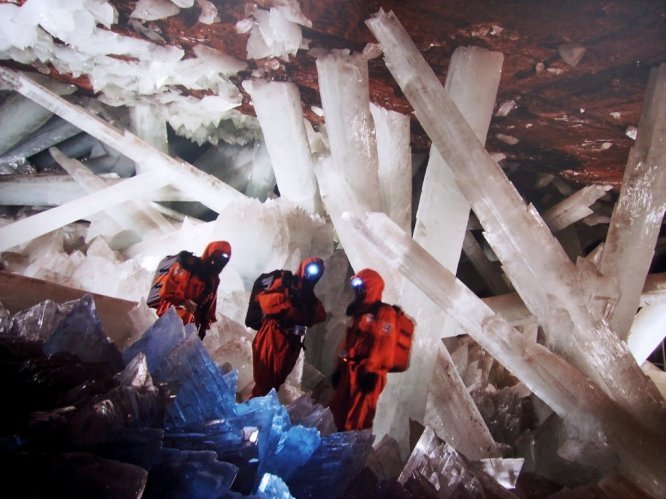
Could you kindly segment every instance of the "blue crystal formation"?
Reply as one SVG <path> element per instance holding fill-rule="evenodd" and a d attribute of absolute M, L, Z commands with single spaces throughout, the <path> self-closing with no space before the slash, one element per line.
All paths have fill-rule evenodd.
<path fill-rule="evenodd" d="M 220 461 L 224 461 L 235 465 L 238 469 L 238 475 L 234 484 L 234 490 L 248 494 L 254 489 L 256 483 L 259 459 L 258 440 L 259 428 L 246 426 L 243 417 L 232 417 L 222 420 L 217 420 L 168 430 L 164 435 L 163 442 L 166 447 L 188 450 L 201 450 L 214 451 Z"/>
<path fill-rule="evenodd" d="M 122 352 L 123 361 L 127 365 L 139 352 L 145 355 L 149 372 L 153 372 L 173 349 L 177 345 L 185 338 L 185 334 L 182 322 L 174 309 L 170 307 L 149 329 L 148 328 L 138 340 Z"/>
<path fill-rule="evenodd" d="M 307 428 L 300 426 L 292 426 L 289 414 L 284 406 L 280 404 L 275 390 L 271 390 L 266 396 L 253 398 L 244 403 L 237 406 L 237 413 L 253 426 L 259 428 L 259 474 L 269 473 L 276 474 L 286 480 L 301 466 L 308 460 L 320 444 L 320 434 L 316 428 Z"/>
<path fill-rule="evenodd" d="M 370 430 L 362 430 L 336 433 L 322 437 L 320 445 L 308 461 L 294 473 L 287 483 L 294 497 L 329 499 L 341 497 L 351 481 L 362 469 L 372 448 L 374 437 Z"/>
<path fill-rule="evenodd" d="M 141 497 L 217 497 L 221 498 L 256 497 L 339 497 L 363 466 L 373 443 L 370 431 L 337 433 L 322 437 L 317 427 L 328 427 L 329 411 L 303 400 L 289 412 L 279 401 L 276 392 L 241 403 L 236 402 L 238 371 L 222 371 L 209 356 L 194 327 L 184 326 L 175 311 L 170 310 L 156 321 L 140 339 L 120 354 L 104 335 L 91 299 L 87 297 L 78 302 L 56 328 L 46 346 L 34 341 L 36 348 L 11 348 L 14 355 L 24 352 L 35 366 L 50 365 L 59 373 L 63 362 L 79 366 L 75 379 L 68 375 L 65 383 L 49 386 L 49 391 L 62 385 L 62 391 L 34 408 L 27 406 L 15 419 L 14 428 L 28 428 L 22 421 L 31 416 L 30 430 L 39 432 L 4 439 L 4 449 L 14 457 L 33 448 L 39 452 L 56 441 L 65 449 L 83 450 L 99 457 L 105 469 L 113 469 L 115 461 L 128 464 L 118 469 L 125 475 L 132 490 L 146 487 Z M 30 459 L 15 464 L 21 478 L 36 468 Z M 29 375 L 25 381 L 29 387 L 40 380 Z M 96 485 L 103 485 L 103 473 L 98 473 Z M 14 335 L 14 341 L 30 342 L 22 336 Z M 72 354 L 83 359 L 79 363 Z"/>
<path fill-rule="evenodd" d="M 362 469 L 372 448 L 373 437 L 370 431 L 335 433 L 322 437 L 316 426 L 322 422 L 322 408 L 306 404 L 300 409 L 298 419 L 308 422 L 311 427 L 294 424 L 287 409 L 280 403 L 274 389 L 265 396 L 253 398 L 243 403 L 236 403 L 237 371 L 223 373 L 211 358 L 193 328 L 183 326 L 175 312 L 170 311 L 164 315 L 135 343 L 122 354 L 126 362 L 142 351 L 145 355 L 149 371 L 156 385 L 168 385 L 173 394 L 165 419 L 164 447 L 189 452 L 213 452 L 218 460 L 233 464 L 238 471 L 233 487 L 234 493 L 253 494 L 262 497 L 309 497 L 333 498 L 341 496 L 353 477 Z"/>
<path fill-rule="evenodd" d="M 331 410 L 318 403 L 315 404 L 310 397 L 306 395 L 302 396 L 290 403 L 286 407 L 293 425 L 301 425 L 310 428 L 317 428 L 322 435 L 326 435 L 337 432 L 337 431 Z"/>
<path fill-rule="evenodd" d="M 261 498 L 274 499 L 294 499 L 294 496 L 292 496 L 288 487 L 280 477 L 266 472 L 263 476 L 258 486 L 256 495 Z"/>
<path fill-rule="evenodd" d="M 13 315 L 9 321 L 9 326 L 8 333 L 14 335 L 18 335 L 30 340 L 41 341 L 47 340 L 54 330 L 57 325 L 69 314 L 76 303 L 76 300 L 68 302 L 62 304 L 58 304 L 51 300 L 46 300 L 28 308 L 23 310 Z"/>
<path fill-rule="evenodd" d="M 163 449 L 159 461 L 151 467 L 146 487 L 142 499 L 162 499 L 171 498 L 206 499 L 214 497 L 221 497 L 229 491 L 238 471 L 237 467 L 232 464 L 219 461 L 215 452 L 209 451 L 186 451 L 175 449 Z"/>
<path fill-rule="evenodd" d="M 143 336 L 123 352 L 123 359 L 127 362 L 141 351 L 145 354 L 149 371 L 156 384 L 165 384 L 173 388 L 176 394 L 167 410 L 166 425 L 178 427 L 222 418 L 235 415 L 235 397 L 234 374 L 223 375 L 208 353 L 198 337 L 194 328 L 190 326 L 184 327 L 175 310 L 170 309 L 145 332 Z"/>
<path fill-rule="evenodd" d="M 93 363 L 104 363 L 110 366 L 115 373 L 123 368 L 123 361 L 120 353 L 113 342 L 109 340 L 104 332 L 95 308 L 94 301 L 90 295 L 84 295 L 74 306 L 67 316 L 56 326 L 51 335 L 45 342 L 43 347 L 45 355 L 49 356 L 58 353 L 68 353 L 74 355 L 84 362 Z"/>

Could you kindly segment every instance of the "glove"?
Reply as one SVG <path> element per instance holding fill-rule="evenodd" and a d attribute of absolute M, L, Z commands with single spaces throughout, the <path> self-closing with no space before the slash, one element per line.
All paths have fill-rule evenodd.
<path fill-rule="evenodd" d="M 375 388 L 379 378 L 378 374 L 371 372 L 367 372 L 364 367 L 360 367 L 358 373 L 358 383 L 360 391 L 365 394 L 372 392 Z"/>
<path fill-rule="evenodd" d="M 333 389 L 337 389 L 340 383 L 342 374 L 342 370 L 341 366 L 337 366 L 335 370 L 331 376 L 331 382 Z"/>

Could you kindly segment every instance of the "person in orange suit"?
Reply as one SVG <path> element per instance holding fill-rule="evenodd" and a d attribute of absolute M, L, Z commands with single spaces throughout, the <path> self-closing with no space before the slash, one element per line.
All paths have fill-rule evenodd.
<path fill-rule="evenodd" d="M 346 309 L 346 315 L 350 317 L 350 321 L 338 360 L 338 365 L 332 377 L 333 386 L 336 390 L 329 404 L 339 431 L 361 430 L 372 427 L 378 399 L 386 384 L 388 368 L 381 347 L 383 334 L 392 333 L 396 325 L 390 310 L 391 306 L 381 301 L 384 285 L 382 277 L 373 269 L 363 269 L 351 278 L 350 283 L 356 296 Z"/>
<path fill-rule="evenodd" d="M 217 298 L 217 291 L 220 281 L 219 275 L 230 259 L 231 253 L 231 245 L 226 241 L 216 241 L 208 244 L 200 258 L 186 252 L 181 252 L 177 262 L 170 268 L 160 292 L 160 302 L 156 315 L 161 316 L 173 305 L 184 324 L 194 323 L 198 327 L 199 337 L 203 340 L 211 323 L 216 321 L 215 317 Z"/>
<path fill-rule="evenodd" d="M 314 292 L 314 288 L 324 271 L 324 262 L 319 258 L 307 258 L 301 262 L 297 272 L 293 274 L 287 270 L 282 270 L 265 289 L 256 294 L 256 299 L 261 309 L 263 320 L 252 344 L 254 385 L 251 395 L 253 397 L 266 395 L 273 387 L 277 392 L 297 362 L 300 352 L 306 329 L 325 320 L 326 313 L 322 304 Z"/>

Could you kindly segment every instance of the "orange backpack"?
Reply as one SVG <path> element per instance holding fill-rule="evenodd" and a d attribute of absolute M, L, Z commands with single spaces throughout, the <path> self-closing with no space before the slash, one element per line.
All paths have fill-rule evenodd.
<path fill-rule="evenodd" d="M 161 301 L 160 292 L 166 280 L 169 271 L 174 264 L 178 263 L 191 267 L 200 259 L 192 253 L 186 251 L 182 251 L 175 255 L 168 255 L 159 262 L 155 271 L 153 277 L 146 301 L 148 307 L 155 308 L 159 308 Z"/>
<path fill-rule="evenodd" d="M 409 367 L 411 350 L 414 332 L 414 323 L 404 312 L 401 308 L 395 305 L 384 305 L 382 313 L 382 329 L 375 344 L 373 356 L 377 361 L 378 366 L 382 369 L 391 372 L 405 372 Z"/>

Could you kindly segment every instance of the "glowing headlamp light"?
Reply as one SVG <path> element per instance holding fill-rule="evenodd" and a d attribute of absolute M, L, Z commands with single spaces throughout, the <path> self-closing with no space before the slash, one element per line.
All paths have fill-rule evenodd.
<path fill-rule="evenodd" d="M 320 274 L 321 270 L 320 266 L 316 263 L 310 263 L 305 267 L 305 271 L 306 277 L 311 278 L 316 277 Z"/>
<path fill-rule="evenodd" d="M 353 277 L 350 282 L 351 287 L 355 290 L 357 291 L 363 288 L 363 282 L 361 278 L 357 277 Z"/>
<path fill-rule="evenodd" d="M 215 264 L 220 265 L 224 264 L 224 263 L 228 262 L 230 254 L 226 253 L 215 253 L 212 258 L 212 260 Z"/>

